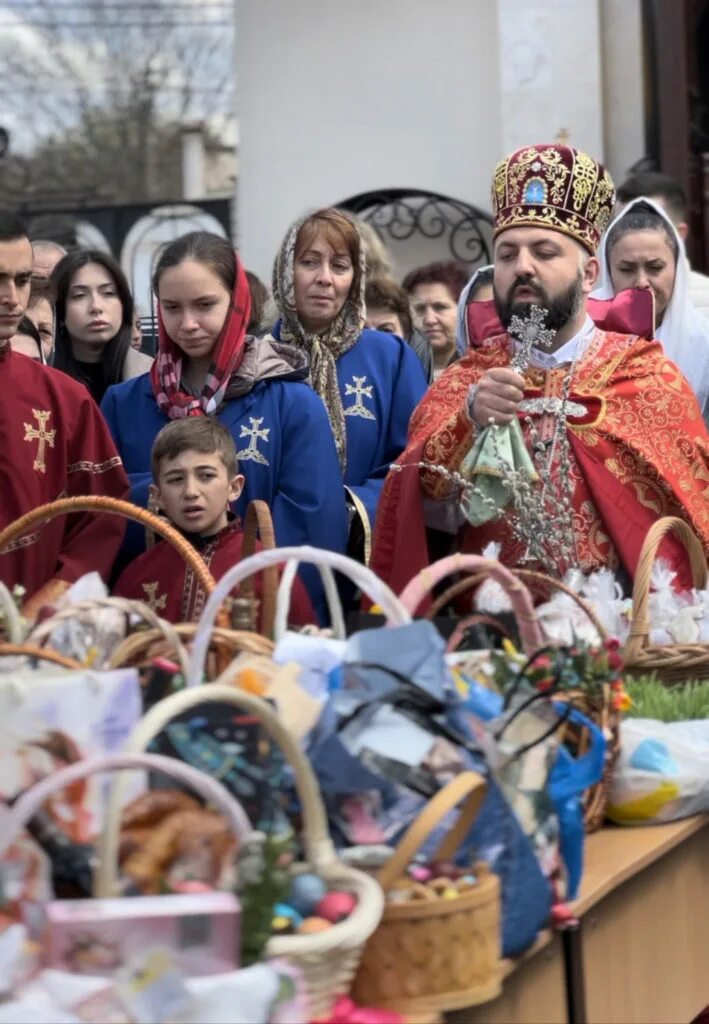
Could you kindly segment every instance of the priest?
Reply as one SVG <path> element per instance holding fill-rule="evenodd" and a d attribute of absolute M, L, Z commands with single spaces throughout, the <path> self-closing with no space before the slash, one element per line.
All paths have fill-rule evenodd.
<path fill-rule="evenodd" d="M 587 572 L 607 566 L 631 582 L 647 530 L 658 517 L 671 514 L 685 519 L 709 549 L 709 439 L 691 388 L 657 341 L 599 328 L 588 315 L 587 300 L 600 272 L 595 252 L 614 205 L 614 188 L 607 170 L 586 154 L 564 145 L 534 145 L 517 151 L 496 166 L 492 190 L 494 218 L 494 302 L 502 328 L 477 343 L 433 385 L 411 418 L 407 448 L 389 473 L 382 495 L 372 562 L 373 569 L 398 591 L 434 557 L 429 540 L 448 537 L 443 549 L 479 553 L 491 540 L 501 544 L 501 559 L 507 566 L 539 568 L 558 577 L 573 566 Z M 505 462 L 505 431 L 516 420 L 529 454 L 524 471 Z M 691 586 L 685 555 L 676 541 L 668 539 L 662 552 Z M 485 454 L 500 459 L 500 486 L 493 486 L 495 466 L 475 460 L 480 434 L 486 429 Z"/>
<path fill-rule="evenodd" d="M 12 213 L 0 211 L 0 530 L 39 505 L 61 498 L 83 495 L 128 496 L 128 481 L 110 435 L 98 409 L 84 387 L 62 373 L 11 350 L 10 341 L 27 307 L 33 264 L 33 250 L 24 226 Z M 124 524 L 116 516 L 76 513 L 36 529 L 0 550 L 0 579 L 9 589 L 22 584 L 28 599 L 25 610 L 29 618 L 85 572 L 96 570 L 107 577 L 122 539 Z"/>

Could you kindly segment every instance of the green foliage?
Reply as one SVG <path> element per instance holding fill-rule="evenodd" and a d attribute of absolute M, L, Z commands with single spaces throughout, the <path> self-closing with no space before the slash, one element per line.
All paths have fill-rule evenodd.
<path fill-rule="evenodd" d="M 247 966 L 260 960 L 272 931 L 272 923 L 275 904 L 283 901 L 288 890 L 290 878 L 288 869 L 292 861 L 294 844 L 292 835 L 267 835 L 261 832 L 253 832 L 239 852 L 237 889 L 241 904 L 241 966 Z"/>
<path fill-rule="evenodd" d="M 628 717 L 651 719 L 664 722 L 670 722 L 709 719 L 709 681 L 689 681 L 682 684 L 667 686 L 660 681 L 655 674 L 625 679 L 625 687 L 632 700 L 632 705 L 626 713 Z"/>

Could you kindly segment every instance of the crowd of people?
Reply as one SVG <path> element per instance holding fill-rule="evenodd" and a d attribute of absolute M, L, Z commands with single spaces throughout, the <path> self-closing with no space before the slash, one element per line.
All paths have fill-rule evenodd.
<path fill-rule="evenodd" d="M 499 163 L 493 178 L 494 264 L 472 270 L 452 261 L 415 268 L 399 284 L 377 233 L 340 209 L 324 208 L 292 223 L 275 258 L 271 295 L 223 237 L 195 231 L 164 246 L 152 279 L 158 322 L 156 356 L 145 354 L 130 285 L 117 262 L 105 253 L 32 239 L 11 212 L 0 212 L 0 378 L 3 382 L 0 464 L 0 529 L 40 504 L 66 496 L 101 495 L 126 499 L 166 516 L 188 537 L 218 576 L 240 555 L 240 519 L 254 498 L 269 504 L 279 545 L 312 544 L 365 560 L 397 590 L 434 558 L 455 550 L 479 552 L 494 540 L 506 565 L 541 563 L 540 532 L 557 573 L 609 566 L 629 585 L 647 528 L 660 515 L 675 514 L 688 521 L 709 550 L 709 280 L 688 266 L 686 197 L 676 182 L 656 172 L 633 175 L 616 192 L 607 171 L 587 154 L 557 144 L 525 147 Z M 97 570 L 117 593 L 147 601 L 177 621 L 197 615 L 204 599 L 159 543 L 146 553 L 144 530 L 107 514 L 76 511 L 0 548 L 0 580 L 10 588 L 22 587 L 26 613 L 33 616 L 85 572 Z M 505 426 L 517 421 L 534 460 L 529 478 L 495 467 Z M 303 568 L 296 619 L 324 618 L 327 610 L 318 574 Z M 490 499 L 489 477 L 505 477 L 506 500 Z M 544 330 L 525 341 L 534 310 L 542 311 Z M 669 540 L 664 554 L 684 573 L 682 554 Z"/>

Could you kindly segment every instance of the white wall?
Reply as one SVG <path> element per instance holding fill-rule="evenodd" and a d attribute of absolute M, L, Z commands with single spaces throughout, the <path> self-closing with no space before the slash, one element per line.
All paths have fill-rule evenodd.
<path fill-rule="evenodd" d="M 352 195 L 382 187 L 430 188 L 488 209 L 491 172 L 502 151 L 497 34 L 497 7 L 492 0 L 237 0 L 238 113 L 240 124 L 238 243 L 246 264 L 269 281 L 274 254 L 290 222 L 307 209 L 338 202 Z"/>

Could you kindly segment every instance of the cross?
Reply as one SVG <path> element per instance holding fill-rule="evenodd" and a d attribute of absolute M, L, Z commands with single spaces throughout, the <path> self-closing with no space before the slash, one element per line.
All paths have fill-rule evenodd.
<path fill-rule="evenodd" d="M 555 337 L 557 332 L 545 328 L 547 316 L 547 311 L 531 303 L 524 316 L 513 316 L 509 326 L 510 337 L 518 344 L 512 362 L 512 367 L 519 372 L 524 372 L 528 366 L 532 348 L 549 349 Z"/>
<path fill-rule="evenodd" d="M 34 440 L 38 440 L 38 446 L 33 469 L 46 474 L 46 444 L 53 449 L 55 444 L 56 429 L 47 430 L 47 424 L 52 414 L 51 411 L 33 409 L 32 413 L 39 426 L 35 427 L 25 421 L 24 425 L 25 431 L 24 440 L 30 442 Z"/>
<path fill-rule="evenodd" d="M 355 396 L 355 404 L 345 409 L 345 415 L 352 416 L 358 416 L 365 419 L 376 420 L 376 416 L 368 409 L 363 405 L 363 397 L 373 399 L 373 385 L 364 386 L 368 376 L 357 376 L 353 375 L 354 384 L 345 384 L 345 396 Z"/>
<path fill-rule="evenodd" d="M 152 610 L 156 611 L 165 610 L 166 606 L 166 595 L 164 594 L 157 596 L 158 581 L 141 585 L 145 595 L 145 602 Z"/>
<path fill-rule="evenodd" d="M 237 458 L 247 461 L 254 461 L 263 465 L 269 465 L 268 461 L 258 449 L 258 441 L 261 440 L 268 442 L 270 433 L 270 428 L 261 428 L 264 417 L 255 418 L 249 416 L 250 426 L 241 425 L 240 429 L 240 438 L 249 438 L 248 447 L 241 451 L 237 452 Z"/>

